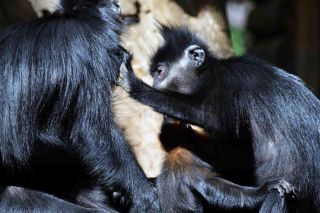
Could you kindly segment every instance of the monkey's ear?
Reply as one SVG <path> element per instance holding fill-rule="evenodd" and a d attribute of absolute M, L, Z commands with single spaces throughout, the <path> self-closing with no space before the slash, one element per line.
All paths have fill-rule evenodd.
<path fill-rule="evenodd" d="M 200 66 L 203 64 L 205 57 L 205 53 L 204 49 L 197 45 L 192 45 L 187 48 L 187 53 L 188 55 L 196 65 L 197 66 L 199 67 Z"/>

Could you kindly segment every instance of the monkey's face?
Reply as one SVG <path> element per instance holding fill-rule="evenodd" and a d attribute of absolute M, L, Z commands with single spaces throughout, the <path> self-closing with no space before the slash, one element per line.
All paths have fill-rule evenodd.
<path fill-rule="evenodd" d="M 183 50 L 183 52 L 178 58 L 173 61 L 163 61 L 153 65 L 151 69 L 151 73 L 154 79 L 153 84 L 154 88 L 161 90 L 175 92 L 190 95 L 194 94 L 200 90 L 203 84 L 204 76 L 202 72 L 200 72 L 200 68 L 203 64 L 206 56 L 205 51 L 200 45 L 192 44 Z"/>

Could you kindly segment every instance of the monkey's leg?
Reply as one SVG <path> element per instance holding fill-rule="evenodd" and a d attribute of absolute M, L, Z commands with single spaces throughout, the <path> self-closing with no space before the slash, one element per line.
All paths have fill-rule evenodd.
<path fill-rule="evenodd" d="M 131 194 L 131 202 L 132 206 L 130 212 L 151 212 L 160 212 L 160 207 L 158 197 L 156 192 L 156 188 L 147 178 L 138 164 L 124 137 L 122 133 L 115 123 L 113 123 L 114 127 L 117 127 L 112 129 L 112 135 L 114 143 L 119 145 L 118 147 L 114 147 L 117 154 L 118 152 L 118 160 L 117 164 L 121 164 L 120 171 L 113 177 L 117 179 L 125 185 Z"/>
<path fill-rule="evenodd" d="M 210 205 L 225 209 L 239 209 L 244 208 L 251 209 L 256 208 L 260 205 L 271 189 L 277 189 L 282 193 L 289 193 L 291 189 L 289 184 L 284 181 L 278 180 L 272 181 L 260 187 L 248 187 L 238 185 L 219 177 L 213 172 L 209 165 L 203 162 L 189 152 L 181 148 L 177 148 L 171 152 L 165 162 L 161 173 L 157 180 L 157 186 L 159 194 L 159 198 L 164 212 L 202 211 L 201 208 L 201 204 L 197 199 L 197 194 L 199 199 L 205 199 Z"/>
<path fill-rule="evenodd" d="M 63 200 L 51 195 L 41 192 L 14 186 L 6 186 L 0 188 L 0 212 L 33 212 L 37 213 L 46 212 L 63 212 L 78 213 L 101 212 L 107 212 L 102 210 L 96 209 L 85 208 Z"/>
<path fill-rule="evenodd" d="M 112 119 L 112 115 L 107 114 L 108 110 L 96 104 L 99 101 L 92 101 L 87 103 L 86 109 L 91 109 L 91 114 L 80 115 L 74 126 L 78 127 L 70 134 L 77 137 L 72 137 L 74 146 L 79 152 L 90 173 L 97 177 L 99 183 L 105 192 L 109 193 L 118 206 L 127 207 L 131 207 L 130 212 L 149 212 L 160 211 L 157 195 L 154 189 L 147 179 L 142 170 L 139 166 L 134 156 L 119 129 Z M 109 106 L 102 103 L 101 106 Z"/>

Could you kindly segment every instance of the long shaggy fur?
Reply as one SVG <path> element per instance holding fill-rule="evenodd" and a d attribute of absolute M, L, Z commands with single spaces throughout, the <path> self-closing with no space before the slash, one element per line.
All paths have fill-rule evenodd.
<path fill-rule="evenodd" d="M 0 31 L 0 93 L 2 101 L 0 103 L 0 149 L 1 157 L 0 162 L 1 174 L 0 183 L 3 188 L 1 195 L 8 199 L 6 189 L 12 185 L 20 185 L 30 187 L 32 180 L 30 173 L 35 176 L 42 176 L 41 172 L 34 175 L 31 163 L 35 156 L 40 157 L 42 150 L 52 150 L 57 147 L 81 162 L 81 169 L 91 176 L 91 181 L 100 186 L 104 192 L 110 193 L 111 200 L 121 200 L 120 206 L 125 207 L 130 206 L 132 211 L 152 211 L 159 208 L 155 192 L 140 169 L 121 132 L 114 122 L 111 107 L 111 99 L 112 87 L 119 74 L 119 69 L 127 53 L 119 44 L 119 34 L 121 30 L 121 23 L 116 12 L 118 7 L 113 0 L 71 0 L 62 2 L 62 6 L 53 15 L 25 23 L 18 24 L 7 27 Z M 47 202 L 34 202 L 34 208 L 43 208 L 55 201 L 43 194 L 43 199 Z M 29 195 L 31 200 L 40 200 L 41 193 L 35 193 L 25 190 Z M 65 211 L 78 211 L 71 205 L 65 205 Z M 33 206 L 28 206 L 31 212 Z M 16 196 L 9 196 L 14 200 Z M 42 160 L 39 158 L 36 163 Z"/>
<path fill-rule="evenodd" d="M 23 162 L 30 157 L 33 143 L 42 137 L 49 136 L 48 141 L 55 144 L 63 142 L 59 135 L 67 134 L 76 137 L 79 128 L 69 129 L 64 123 L 70 123 L 76 114 L 82 113 L 84 120 L 88 113 L 80 111 L 87 108 L 85 104 L 93 107 L 92 112 L 96 111 L 102 115 L 97 115 L 96 121 L 99 117 L 112 118 L 108 108 L 99 110 L 103 106 L 110 106 L 110 94 L 112 83 L 116 79 L 122 58 L 118 43 L 119 24 L 113 18 L 105 17 L 100 17 L 94 8 L 81 11 L 68 12 L 28 23 L 19 24 L 7 27 L 0 32 L 1 60 L 0 66 L 1 74 L 1 85 L 0 91 L 3 98 L 1 105 L 1 116 L 0 141 L 1 156 L 4 163 L 9 163 L 13 160 Z M 110 122 L 108 120 L 100 123 L 102 129 L 108 130 Z M 77 124 L 81 125 L 82 121 L 78 120 Z M 77 141 L 78 137 L 73 139 Z"/>
<path fill-rule="evenodd" d="M 130 70 L 124 70 L 125 81 L 119 83 L 130 92 L 131 97 L 153 108 L 157 111 L 167 116 L 203 127 L 215 140 L 224 142 L 215 144 L 217 152 L 228 153 L 223 150 L 226 146 L 222 143 L 228 143 L 230 148 L 240 146 L 248 149 L 253 166 L 253 177 L 258 188 L 247 187 L 233 184 L 226 180 L 210 175 L 189 185 L 199 193 L 209 203 L 215 206 L 225 208 L 256 208 L 263 202 L 263 198 L 267 197 L 261 211 L 278 208 L 278 211 L 286 211 L 287 207 L 278 203 L 284 201 L 273 191 L 267 194 L 268 190 L 279 187 L 274 185 L 274 180 L 279 180 L 280 188 L 284 187 L 290 191 L 295 188 L 297 210 L 304 212 L 316 212 L 320 210 L 319 201 L 320 187 L 319 183 L 320 173 L 320 102 L 317 98 L 304 84 L 301 79 L 265 62 L 255 58 L 247 56 L 227 59 L 218 59 L 200 39 L 186 28 L 164 28 L 163 33 L 165 43 L 159 49 L 152 60 L 151 73 L 160 73 L 156 68 L 160 63 L 164 68 L 163 74 L 169 76 L 168 72 L 177 72 L 169 75 L 173 81 L 181 83 L 190 82 L 195 85 L 183 85 L 175 84 L 175 88 L 182 86 L 195 86 L 198 90 L 193 93 L 186 95 L 170 90 L 157 90 L 145 84 L 134 76 Z M 186 63 L 186 48 L 195 45 L 202 49 L 205 53 L 204 63 L 198 68 L 193 70 L 187 66 L 183 67 L 181 60 Z M 171 200 L 164 196 L 159 199 L 169 208 L 188 206 Z M 162 188 L 170 180 L 164 178 L 157 181 Z M 194 79 L 185 79 L 185 74 L 189 72 L 195 72 Z M 167 170 L 163 167 L 164 177 L 174 176 L 174 172 L 167 174 Z M 191 168 L 189 177 L 193 175 Z M 223 156 L 227 158 L 234 156 Z"/>

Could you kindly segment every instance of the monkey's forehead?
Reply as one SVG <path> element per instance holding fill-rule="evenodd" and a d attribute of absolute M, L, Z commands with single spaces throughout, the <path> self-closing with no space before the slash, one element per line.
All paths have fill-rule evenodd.
<path fill-rule="evenodd" d="M 181 57 L 184 53 L 185 49 L 192 45 L 197 45 L 204 49 L 207 52 L 208 48 L 204 41 L 201 40 L 196 34 L 191 31 L 186 27 L 167 27 L 163 26 L 162 29 L 161 33 L 163 38 L 163 43 L 153 56 L 151 62 L 152 64 L 156 64 L 160 62 L 172 62 L 176 60 Z"/>

